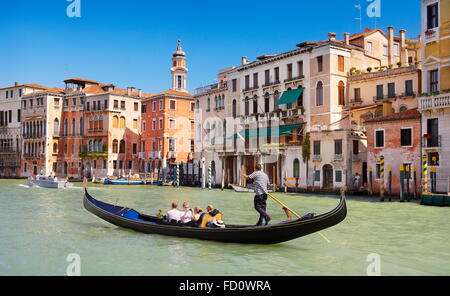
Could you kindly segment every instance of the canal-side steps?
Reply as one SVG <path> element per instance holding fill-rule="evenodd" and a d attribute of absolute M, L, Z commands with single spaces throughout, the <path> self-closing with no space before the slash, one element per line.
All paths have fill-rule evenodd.
<path fill-rule="evenodd" d="M 450 206 L 450 195 L 426 193 L 427 194 L 422 194 L 422 199 L 421 203 L 422 205 L 435 206 L 446 207 Z"/>

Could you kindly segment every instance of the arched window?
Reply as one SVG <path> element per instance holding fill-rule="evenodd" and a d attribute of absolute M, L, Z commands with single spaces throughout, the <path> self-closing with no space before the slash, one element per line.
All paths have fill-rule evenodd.
<path fill-rule="evenodd" d="M 219 107 L 218 97 L 216 95 L 215 97 L 215 109 L 218 109 Z"/>
<path fill-rule="evenodd" d="M 80 135 L 83 135 L 84 125 L 83 117 L 80 118 L 79 131 Z"/>
<path fill-rule="evenodd" d="M 211 101 L 209 97 L 207 99 L 207 110 L 205 111 L 209 112 L 210 110 L 210 102 L 211 104 L 210 100 Z"/>
<path fill-rule="evenodd" d="M 89 117 L 89 130 L 92 130 L 94 128 L 93 119 L 92 117 Z"/>
<path fill-rule="evenodd" d="M 278 108 L 278 104 L 277 104 L 279 100 L 280 96 L 280 94 L 278 90 L 276 90 L 274 94 L 274 110 L 277 110 Z"/>
<path fill-rule="evenodd" d="M 94 130 L 98 130 L 99 126 L 99 119 L 97 115 L 95 115 L 93 120 Z"/>
<path fill-rule="evenodd" d="M 89 140 L 88 153 L 92 153 L 93 151 L 93 141 L 91 140 L 90 142 Z"/>
<path fill-rule="evenodd" d="M 113 119 L 113 128 L 118 128 L 119 126 L 119 120 L 118 116 L 114 116 Z"/>
<path fill-rule="evenodd" d="M 113 140 L 112 147 L 112 152 L 114 153 L 118 153 L 118 140 Z"/>
<path fill-rule="evenodd" d="M 345 87 L 344 82 L 340 81 L 338 85 L 338 105 L 342 105 L 341 106 L 345 105 Z"/>
<path fill-rule="evenodd" d="M 76 132 L 76 123 L 75 119 L 72 119 L 72 136 L 75 136 Z"/>
<path fill-rule="evenodd" d="M 320 80 L 317 84 L 316 91 L 316 106 L 322 106 L 324 104 L 323 97 L 323 84 Z"/>
<path fill-rule="evenodd" d="M 121 129 L 125 129 L 126 127 L 126 121 L 125 117 L 120 117 L 120 127 Z"/>
<path fill-rule="evenodd" d="M 375 113 L 374 117 L 382 117 L 383 115 L 383 110 L 382 109 L 378 109 Z"/>
<path fill-rule="evenodd" d="M 68 127 L 68 121 L 69 120 L 65 119 L 64 124 L 64 136 L 67 136 L 68 134 L 69 125 Z"/>
<path fill-rule="evenodd" d="M 124 154 L 125 152 L 125 142 L 126 141 L 122 140 L 120 142 L 119 152 L 120 154 Z"/>
<path fill-rule="evenodd" d="M 103 130 L 103 117 L 101 114 L 99 117 L 99 129 L 102 130 Z"/>
<path fill-rule="evenodd" d="M 98 151 L 99 153 L 103 153 L 104 152 L 103 149 L 103 142 L 100 140 L 98 143 Z"/>
<path fill-rule="evenodd" d="M 293 163 L 293 174 L 294 178 L 300 178 L 300 163 L 299 159 L 296 158 Z"/>

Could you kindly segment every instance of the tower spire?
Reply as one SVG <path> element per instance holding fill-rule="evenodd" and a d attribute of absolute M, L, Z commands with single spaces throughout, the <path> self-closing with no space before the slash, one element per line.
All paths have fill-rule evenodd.
<path fill-rule="evenodd" d="M 187 88 L 186 79 L 188 71 L 186 67 L 186 54 L 183 50 L 179 39 L 176 51 L 172 54 L 172 62 L 173 64 L 171 69 L 172 81 L 172 89 L 178 91 L 188 93 Z"/>

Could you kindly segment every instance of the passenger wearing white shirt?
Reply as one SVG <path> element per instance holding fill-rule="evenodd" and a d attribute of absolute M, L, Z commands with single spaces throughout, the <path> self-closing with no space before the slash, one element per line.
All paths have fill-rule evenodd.
<path fill-rule="evenodd" d="M 167 221 L 171 222 L 174 221 L 178 222 L 181 220 L 182 212 L 177 209 L 178 205 L 176 202 L 173 202 L 172 205 L 172 209 L 168 211 L 166 215 Z"/>
<path fill-rule="evenodd" d="M 181 219 L 180 217 L 182 223 L 187 223 L 191 221 L 192 221 L 193 213 L 192 208 L 191 210 L 188 202 L 184 202 L 183 205 L 183 209 L 181 212 L 182 214 Z"/>

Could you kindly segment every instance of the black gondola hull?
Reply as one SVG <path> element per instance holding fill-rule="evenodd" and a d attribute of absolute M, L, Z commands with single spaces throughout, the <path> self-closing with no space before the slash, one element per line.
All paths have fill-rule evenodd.
<path fill-rule="evenodd" d="M 317 232 L 336 225 L 344 220 L 347 213 L 346 202 L 344 197 L 342 197 L 338 206 L 333 210 L 328 213 L 305 220 L 296 220 L 290 222 L 258 227 L 252 226 L 248 226 L 228 225 L 225 229 L 215 228 L 203 228 L 184 226 L 159 224 L 146 221 L 140 221 L 124 217 L 121 213 L 131 210 L 136 213 L 134 210 L 122 207 L 118 207 L 95 200 L 86 190 L 84 198 L 84 207 L 90 212 L 102 219 L 114 225 L 144 233 L 181 237 L 232 243 L 259 244 L 275 244 L 291 240 Z M 146 216 L 151 219 L 158 220 L 156 217 Z"/>

